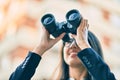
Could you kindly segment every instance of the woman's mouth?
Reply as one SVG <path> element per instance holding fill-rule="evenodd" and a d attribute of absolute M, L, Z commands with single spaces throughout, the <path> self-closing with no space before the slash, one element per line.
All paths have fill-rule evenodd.
<path fill-rule="evenodd" d="M 78 56 L 77 55 L 76 53 L 72 53 L 71 52 L 70 57 L 74 58 Z"/>

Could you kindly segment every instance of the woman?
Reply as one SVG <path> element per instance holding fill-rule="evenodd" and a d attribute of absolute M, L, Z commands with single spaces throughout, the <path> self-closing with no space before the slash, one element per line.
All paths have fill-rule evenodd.
<path fill-rule="evenodd" d="M 77 56 L 76 52 L 77 53 L 80 51 L 78 46 L 75 44 L 77 43 L 73 44 L 75 42 L 73 41 L 70 42 L 63 42 L 63 44 L 60 51 L 60 59 L 61 57 L 59 65 L 57 66 L 54 73 L 53 75 L 52 78 L 55 78 L 53 77 L 57 76 L 57 80 L 63 79 L 68 80 L 68 79 L 71 75 L 71 78 L 69 79 L 75 80 L 80 80 L 82 79 L 79 79 L 80 76 L 81 75 L 82 76 L 86 77 L 83 79 L 86 80 L 93 80 L 89 73 L 88 72 L 85 67 L 79 59 L 80 58 L 76 59 L 73 59 L 77 57 Z M 88 41 L 91 47 L 97 52 L 98 52 L 99 58 L 100 56 L 103 60 L 103 56 L 102 52 L 101 47 L 98 40 L 93 33 L 89 32 L 88 35 Z M 77 75 L 77 72 L 80 74 L 78 79 L 77 78 L 75 79 L 73 78 L 75 77 L 72 77 Z M 70 59 L 66 58 L 69 56 L 70 56 Z M 72 74 L 76 74 L 76 75 L 72 75 Z M 78 68 L 75 67 L 78 66 Z M 59 71 L 59 72 L 56 71 L 60 70 Z M 54 75 L 55 74 L 56 74 L 58 75 Z M 70 50 L 70 54 L 69 52 Z M 71 59 L 73 60 L 70 60 Z M 77 61 L 74 61 L 75 60 Z M 80 72 L 82 73 L 79 73 Z"/>
<path fill-rule="evenodd" d="M 102 56 L 102 52 L 98 41 L 96 37 L 90 32 L 88 32 L 88 25 L 89 27 L 87 20 L 83 19 L 80 25 L 77 30 L 77 34 L 75 35 L 71 34 L 71 41 L 69 42 L 63 42 L 63 44 L 61 56 L 61 62 L 58 69 L 58 67 L 57 66 L 55 74 L 54 73 L 52 79 L 55 80 L 92 80 L 115 80 L 115 78 L 113 74 L 111 73 L 109 68 L 105 62 L 103 61 Z M 28 56 L 26 58 L 23 63 L 16 68 L 15 73 L 14 71 L 10 77 L 10 80 L 30 80 L 32 76 L 33 76 L 38 65 L 41 59 L 41 56 L 56 43 L 61 39 L 62 39 L 65 34 L 65 33 L 62 34 L 58 37 L 54 39 L 51 39 L 49 34 L 43 26 L 42 28 L 43 34 L 41 35 L 40 42 L 32 52 L 29 52 Z M 58 75 L 55 75 L 56 73 Z"/>

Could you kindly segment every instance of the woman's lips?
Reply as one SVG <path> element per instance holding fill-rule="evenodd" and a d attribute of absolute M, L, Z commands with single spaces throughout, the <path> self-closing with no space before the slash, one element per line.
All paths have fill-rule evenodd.
<path fill-rule="evenodd" d="M 70 57 L 74 58 L 78 56 L 77 55 L 76 53 L 72 53 L 71 52 Z"/>

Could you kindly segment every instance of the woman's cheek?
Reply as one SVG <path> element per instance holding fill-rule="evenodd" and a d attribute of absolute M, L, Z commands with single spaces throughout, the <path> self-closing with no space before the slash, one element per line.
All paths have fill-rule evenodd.
<path fill-rule="evenodd" d="M 65 62 L 67 63 L 68 57 L 69 56 L 68 53 L 69 50 L 66 48 L 64 48 L 64 54 L 63 52 Z"/>
<path fill-rule="evenodd" d="M 64 53 L 67 54 L 68 54 L 69 49 L 64 47 Z"/>

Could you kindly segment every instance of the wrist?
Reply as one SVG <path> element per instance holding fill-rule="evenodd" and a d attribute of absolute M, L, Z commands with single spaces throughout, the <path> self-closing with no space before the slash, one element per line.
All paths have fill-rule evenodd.
<path fill-rule="evenodd" d="M 35 47 L 32 52 L 34 52 L 39 55 L 42 56 L 44 53 L 45 52 L 44 49 L 43 49 L 39 47 Z"/>
<path fill-rule="evenodd" d="M 77 45 L 79 46 L 81 50 L 88 48 L 90 48 L 92 47 L 88 44 L 90 43 L 83 43 L 85 44 L 81 44 Z"/>

